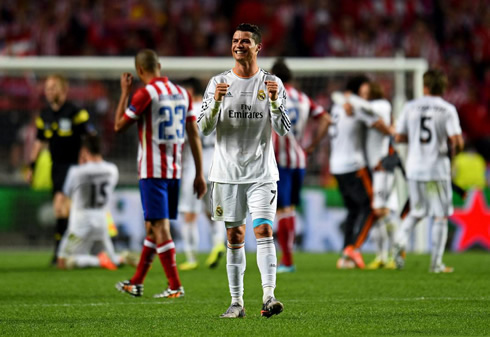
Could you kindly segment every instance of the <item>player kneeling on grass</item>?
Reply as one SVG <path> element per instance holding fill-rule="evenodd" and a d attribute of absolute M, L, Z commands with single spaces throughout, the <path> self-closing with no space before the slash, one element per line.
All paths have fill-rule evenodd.
<path fill-rule="evenodd" d="M 101 154 L 100 142 L 97 136 L 87 136 L 83 139 L 80 154 L 80 165 L 73 166 L 69 169 L 63 189 L 63 193 L 72 199 L 68 229 L 63 236 L 58 253 L 58 259 L 57 264 L 59 268 L 64 269 L 91 267 L 100 267 L 112 270 L 117 269 L 118 265 L 127 262 L 126 259 L 129 255 L 120 256 L 116 254 L 108 232 L 107 218 L 108 204 L 118 180 L 118 169 L 114 164 L 104 161 Z M 94 250 L 101 253 L 94 255 Z"/>
<path fill-rule="evenodd" d="M 458 115 L 454 106 L 441 98 L 447 84 L 447 77 L 439 70 L 429 70 L 423 75 L 424 91 L 424 97 L 406 103 L 397 122 L 397 132 L 395 140 L 399 142 L 408 142 L 408 154 L 406 162 L 406 173 L 408 181 L 410 204 L 410 211 L 408 215 L 403 221 L 395 236 L 395 261 L 398 269 L 403 268 L 405 261 L 405 251 L 412 229 L 421 219 L 426 218 L 432 221 L 432 239 L 430 273 L 452 272 L 453 268 L 447 267 L 443 264 L 442 259 L 447 239 L 447 218 L 453 213 L 450 162 L 448 155 L 449 149 L 454 154 L 461 151 L 464 145 Z M 448 140 L 451 145 L 451 150 L 447 147 Z"/>

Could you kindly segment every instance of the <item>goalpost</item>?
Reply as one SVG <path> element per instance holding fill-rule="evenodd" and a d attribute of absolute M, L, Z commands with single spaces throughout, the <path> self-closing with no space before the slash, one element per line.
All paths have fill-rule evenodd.
<path fill-rule="evenodd" d="M 126 134 L 115 136 L 111 128 L 114 109 L 120 93 L 119 79 L 121 72 L 130 72 L 134 74 L 134 57 L 0 57 L 0 81 L 13 80 L 14 85 L 25 82 L 20 90 L 0 90 L 0 118 L 13 109 L 19 113 L 19 122 L 15 125 L 9 125 L 0 121 L 0 135 L 4 133 L 15 134 L 22 124 L 28 123 L 34 113 L 38 113 L 42 105 L 42 81 L 47 74 L 60 73 L 68 78 L 70 85 L 69 99 L 88 109 L 108 148 L 107 159 L 116 163 L 120 170 L 122 184 L 132 184 L 136 175 L 136 132 L 135 128 Z M 330 103 L 330 92 L 343 89 L 347 76 L 358 73 L 365 73 L 383 84 L 388 89 L 387 98 L 392 102 L 395 119 L 405 101 L 422 96 L 423 87 L 422 75 L 429 68 L 425 59 L 409 59 L 399 56 L 392 58 L 284 58 L 293 73 L 297 85 L 311 97 L 327 108 Z M 205 86 L 210 77 L 233 67 L 234 61 L 232 57 L 209 58 L 205 57 L 161 57 L 162 73 L 172 80 L 178 81 L 191 76 L 200 78 Z M 309 183 L 319 184 L 322 170 L 329 156 L 319 152 L 309 164 Z M 416 250 L 425 250 L 427 239 L 425 232 L 417 231 Z M 259 67 L 270 70 L 276 58 L 266 57 L 258 57 Z M 21 181 L 18 177 L 13 179 L 8 175 L 0 173 L 0 184 L 10 184 Z M 0 145 L 0 155 L 9 155 L 8 140 Z M 7 172 L 5 168 L 0 166 L 0 172 Z M 400 191 L 400 195 L 406 195 L 406 191 Z M 32 95 L 36 96 L 33 103 Z M 8 104 L 1 103 L 8 100 Z"/>

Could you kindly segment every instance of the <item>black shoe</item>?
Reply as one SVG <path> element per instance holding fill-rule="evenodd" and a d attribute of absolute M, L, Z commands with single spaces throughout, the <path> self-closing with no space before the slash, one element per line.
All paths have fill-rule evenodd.
<path fill-rule="evenodd" d="M 263 305 L 261 312 L 261 316 L 268 318 L 274 315 L 278 315 L 282 312 L 284 308 L 283 304 L 273 297 L 271 295 Z"/>

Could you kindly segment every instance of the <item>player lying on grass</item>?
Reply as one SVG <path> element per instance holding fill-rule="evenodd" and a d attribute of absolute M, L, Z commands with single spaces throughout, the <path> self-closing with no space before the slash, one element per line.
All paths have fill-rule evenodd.
<path fill-rule="evenodd" d="M 80 152 L 80 165 L 73 166 L 69 169 L 63 189 L 63 193 L 71 199 L 71 205 L 68 228 L 63 237 L 59 247 L 57 264 L 59 268 L 64 269 L 91 267 L 100 267 L 112 270 L 117 269 L 118 265 L 125 263 L 134 264 L 134 259 L 131 254 L 117 255 L 109 235 L 107 220 L 108 205 L 118 180 L 118 169 L 114 164 L 103 160 L 99 138 L 95 136 L 84 136 Z"/>

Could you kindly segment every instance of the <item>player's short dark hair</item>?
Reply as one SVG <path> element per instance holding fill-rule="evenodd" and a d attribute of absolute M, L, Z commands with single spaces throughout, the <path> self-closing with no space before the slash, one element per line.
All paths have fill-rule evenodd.
<path fill-rule="evenodd" d="M 85 135 L 82 139 L 82 147 L 86 148 L 92 155 L 100 155 L 102 154 L 101 149 L 101 143 L 100 139 L 97 135 L 93 134 Z"/>
<path fill-rule="evenodd" d="M 430 69 L 424 73 L 423 78 L 423 83 L 424 87 L 428 88 L 431 95 L 443 95 L 447 86 L 448 82 L 447 76 L 441 70 L 435 69 Z"/>
<path fill-rule="evenodd" d="M 382 88 L 380 84 L 376 82 L 370 82 L 369 85 L 369 100 L 373 100 L 382 99 L 384 98 L 384 93 Z"/>
<path fill-rule="evenodd" d="M 237 26 L 236 31 L 243 31 L 250 32 L 252 33 L 252 37 L 256 43 L 257 44 L 261 43 L 262 41 L 262 34 L 259 27 L 256 25 L 251 24 L 247 23 L 242 23 Z"/>
<path fill-rule="evenodd" d="M 181 83 L 181 84 L 183 87 L 192 89 L 194 95 L 199 94 L 197 95 L 201 94 L 201 96 L 204 92 L 204 89 L 202 83 L 198 78 L 194 77 L 189 77 L 191 78 L 184 79 Z"/>
<path fill-rule="evenodd" d="M 151 72 L 158 69 L 159 59 L 158 61 L 158 56 L 154 50 L 148 49 L 143 49 L 138 52 L 135 58 L 135 66 L 143 68 L 144 71 Z"/>
<path fill-rule="evenodd" d="M 286 64 L 284 58 L 278 58 L 275 62 L 271 70 L 271 72 L 282 80 L 282 82 L 286 83 L 291 81 L 293 76 L 291 71 L 287 65 Z"/>
<path fill-rule="evenodd" d="M 369 83 L 370 81 L 368 77 L 364 75 L 358 75 L 349 79 L 346 85 L 346 91 L 349 91 L 355 94 L 359 94 L 359 90 L 362 85 L 366 83 Z"/>

